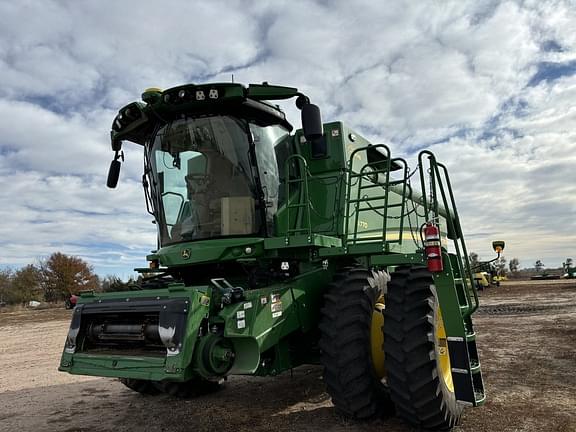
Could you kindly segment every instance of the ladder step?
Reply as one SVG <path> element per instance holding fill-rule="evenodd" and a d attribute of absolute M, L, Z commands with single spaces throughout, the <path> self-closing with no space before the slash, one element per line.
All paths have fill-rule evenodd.
<path fill-rule="evenodd" d="M 377 197 L 371 197 L 356 199 L 352 199 L 348 201 L 351 203 L 358 203 L 377 201 L 383 200 L 386 198 L 383 196 L 379 196 Z M 395 207 L 399 207 L 403 206 L 403 203 L 397 203 L 393 204 L 388 204 L 386 207 L 390 208 Z"/>
<path fill-rule="evenodd" d="M 384 187 L 381 184 L 377 183 L 375 184 L 371 184 L 364 186 L 359 187 L 360 190 L 369 189 L 377 187 Z"/>
<path fill-rule="evenodd" d="M 385 205 L 373 206 L 365 207 L 356 209 L 356 211 L 366 211 L 379 209 L 392 208 L 396 207 L 400 207 L 402 206 L 401 202 L 396 204 L 390 204 L 386 206 Z M 368 203 L 372 201 L 373 200 L 361 200 L 357 202 L 363 202 Z"/>
<path fill-rule="evenodd" d="M 476 406 L 481 405 L 485 402 L 486 396 L 484 392 L 476 391 L 474 392 L 475 398 L 475 404 Z"/>
<path fill-rule="evenodd" d="M 477 406 L 484 404 L 485 400 L 485 394 L 483 381 L 481 372 L 479 371 L 472 374 L 474 394 L 474 405 Z"/>
<path fill-rule="evenodd" d="M 356 211 L 361 212 L 368 211 L 376 209 L 381 209 L 386 207 L 384 206 L 371 206 L 367 207 L 357 208 Z"/>
<path fill-rule="evenodd" d="M 466 405 L 473 406 L 480 406 L 484 404 L 486 399 L 486 395 L 483 391 L 474 389 L 473 394 L 474 392 L 474 402 L 470 402 L 466 400 L 462 400 L 458 399 L 458 402 L 460 402 Z"/>
<path fill-rule="evenodd" d="M 450 352 L 452 376 L 457 400 L 465 404 L 476 406 L 483 404 L 485 399 L 484 388 L 480 363 L 475 341 L 475 333 L 472 331 L 467 331 L 463 337 L 448 337 L 448 345 Z"/>
<path fill-rule="evenodd" d="M 388 186 L 393 186 L 405 183 L 405 180 L 400 180 L 396 181 L 392 181 L 387 183 L 375 183 L 364 186 L 360 186 L 359 188 L 360 190 L 367 189 L 375 188 L 376 187 L 385 188 Z"/>
<path fill-rule="evenodd" d="M 387 242 L 388 244 L 393 243 L 401 243 L 400 239 L 388 240 L 386 240 L 384 236 L 376 237 L 376 236 L 368 238 L 355 238 L 351 235 L 347 240 L 353 244 L 379 243 L 383 245 L 384 246 Z"/>
<path fill-rule="evenodd" d="M 374 206 L 370 205 L 369 207 L 366 207 L 358 209 L 358 211 L 362 211 L 379 210 L 384 209 L 391 206 L 386 206 L 382 205 L 378 206 Z"/>
<path fill-rule="evenodd" d="M 470 365 L 470 373 L 473 374 L 477 374 L 481 372 L 481 370 L 480 363 L 476 360 L 471 360 Z"/>
<path fill-rule="evenodd" d="M 387 183 L 388 186 L 393 186 L 404 183 L 407 181 L 404 179 L 402 180 L 398 180 L 390 182 Z M 386 185 L 385 183 L 384 185 Z"/>
<path fill-rule="evenodd" d="M 357 202 L 363 202 L 381 200 L 386 199 L 387 195 L 383 195 L 383 196 L 370 197 L 357 199 L 350 199 L 349 201 L 350 203 Z"/>

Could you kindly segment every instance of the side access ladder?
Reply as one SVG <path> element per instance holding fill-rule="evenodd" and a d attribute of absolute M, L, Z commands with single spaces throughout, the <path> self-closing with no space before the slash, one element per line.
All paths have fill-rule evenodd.
<path fill-rule="evenodd" d="M 447 226 L 448 237 L 452 242 L 454 253 L 443 251 L 444 272 L 434 274 L 435 282 L 441 307 L 451 310 L 451 316 L 445 318 L 448 347 L 450 355 L 451 369 L 456 398 L 461 403 L 475 406 L 482 405 L 485 401 L 485 394 L 475 334 L 471 316 L 479 307 L 479 300 L 457 211 L 447 168 L 442 164 L 437 162 L 433 153 L 426 150 L 420 153 L 418 158 L 424 213 L 427 220 L 439 220 L 441 203 L 443 208 Z M 424 175 L 428 172 L 428 178 Z"/>

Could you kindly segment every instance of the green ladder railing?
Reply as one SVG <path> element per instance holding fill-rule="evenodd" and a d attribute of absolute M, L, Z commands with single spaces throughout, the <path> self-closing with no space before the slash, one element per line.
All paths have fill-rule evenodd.
<path fill-rule="evenodd" d="M 285 182 L 286 194 L 286 219 L 285 240 L 288 244 L 291 234 L 307 235 L 310 242 L 312 238 L 311 205 L 309 194 L 309 185 L 308 180 L 309 176 L 307 162 L 305 158 L 299 154 L 293 154 L 286 159 L 285 164 L 285 168 L 286 178 Z M 291 185 L 298 185 L 298 192 L 296 202 L 290 202 L 291 194 Z M 290 169 L 293 160 L 296 162 L 294 166 L 297 170 L 299 175 L 294 176 L 294 178 L 290 178 Z M 291 211 L 295 211 L 296 215 L 291 219 Z M 294 219 L 294 228 L 290 225 Z"/>
<path fill-rule="evenodd" d="M 404 220 L 406 205 L 406 197 L 408 174 L 408 167 L 406 161 L 401 158 L 391 158 L 389 148 L 383 144 L 378 144 L 358 148 L 351 153 L 348 163 L 348 169 L 346 199 L 346 211 L 344 223 L 344 238 L 346 247 L 369 243 L 380 243 L 382 251 L 387 252 L 391 243 L 402 243 L 403 238 Z M 359 237 L 359 217 L 362 212 L 376 212 L 381 215 L 382 226 L 374 229 L 362 230 L 361 234 L 375 234 L 365 238 Z M 399 221 L 400 220 L 398 239 L 387 239 L 389 208 L 400 207 Z M 389 204 L 389 193 L 391 188 L 400 189 L 400 203 Z M 385 159 L 368 163 L 368 151 L 377 151 L 381 148 L 385 153 L 379 153 Z M 400 165 L 403 174 L 400 179 L 392 180 L 390 174 L 393 164 Z M 357 155 L 362 152 L 366 153 L 366 161 L 358 171 L 354 165 Z M 366 191 L 378 188 L 378 194 L 374 196 L 369 196 Z M 353 217 L 352 229 L 350 229 L 351 219 Z M 356 188 L 355 193 L 353 197 L 353 189 Z"/>
<path fill-rule="evenodd" d="M 453 242 L 456 258 L 456 266 L 461 279 L 456 281 L 456 288 L 461 290 L 465 302 L 460 305 L 463 317 L 470 316 L 479 306 L 478 292 L 474 284 L 474 280 L 462 231 L 447 168 L 442 164 L 436 161 L 434 154 L 427 150 L 420 152 L 418 158 L 422 197 L 422 204 L 427 222 L 440 217 L 439 197 L 442 203 L 447 223 L 448 236 Z M 427 185 L 425 174 L 427 170 L 429 185 Z M 424 163 L 427 158 L 428 164 Z"/>

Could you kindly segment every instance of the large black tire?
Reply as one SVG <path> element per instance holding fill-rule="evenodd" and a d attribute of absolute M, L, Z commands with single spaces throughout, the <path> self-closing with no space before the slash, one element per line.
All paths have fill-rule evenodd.
<path fill-rule="evenodd" d="M 152 381 L 128 378 L 120 378 L 120 382 L 130 389 L 136 392 L 147 395 L 154 395 L 159 393 L 159 390 L 154 386 Z"/>
<path fill-rule="evenodd" d="M 223 380 L 215 381 L 211 381 L 197 377 L 185 382 L 158 381 L 154 381 L 124 378 L 119 379 L 123 384 L 132 390 L 145 395 L 153 395 L 161 393 L 165 393 L 178 398 L 190 398 L 214 392 L 221 388 Z"/>
<path fill-rule="evenodd" d="M 185 382 L 172 382 L 168 381 L 154 382 L 154 386 L 160 391 L 177 398 L 190 398 L 212 393 L 221 389 L 222 388 L 223 380 L 213 381 L 208 380 L 198 377 L 197 377 Z"/>
<path fill-rule="evenodd" d="M 451 378 L 443 378 L 439 352 L 440 348 L 436 336 L 437 326 L 442 325 L 439 317 L 439 307 L 432 276 L 425 267 L 399 267 L 391 276 L 386 299 L 385 320 L 385 360 L 388 384 L 391 398 L 396 408 L 397 415 L 415 427 L 436 430 L 448 430 L 458 423 L 463 407 L 456 402 L 455 395 L 448 383 Z"/>
<path fill-rule="evenodd" d="M 382 380 L 376 375 L 371 355 L 371 324 L 376 302 L 382 294 L 377 287 L 372 288 L 367 280 L 373 276 L 366 269 L 351 267 L 344 269 L 336 274 L 324 297 L 324 306 L 321 311 L 320 329 L 321 333 L 320 346 L 322 353 L 321 359 L 324 366 L 323 375 L 327 390 L 338 413 L 347 417 L 357 419 L 368 419 L 393 409 Z"/>

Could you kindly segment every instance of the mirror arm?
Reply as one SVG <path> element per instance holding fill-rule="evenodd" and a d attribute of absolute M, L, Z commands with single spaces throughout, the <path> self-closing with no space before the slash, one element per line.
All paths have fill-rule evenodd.
<path fill-rule="evenodd" d="M 123 162 L 125 161 L 124 156 L 124 152 L 121 150 L 116 150 L 115 152 L 114 161 L 121 159 L 122 163 Z"/>
<path fill-rule="evenodd" d="M 299 110 L 302 110 L 303 106 L 307 104 L 310 104 L 310 99 L 305 95 L 301 93 L 298 93 L 296 94 L 297 98 L 295 102 L 296 106 Z"/>

